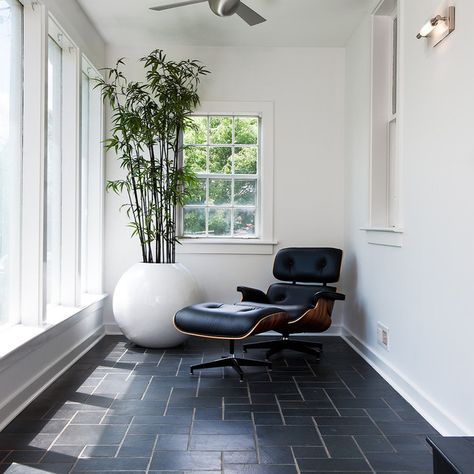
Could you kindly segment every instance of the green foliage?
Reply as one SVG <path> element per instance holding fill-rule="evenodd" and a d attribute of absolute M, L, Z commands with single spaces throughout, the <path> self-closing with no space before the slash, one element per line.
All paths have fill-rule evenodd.
<path fill-rule="evenodd" d="M 257 118 L 251 117 L 237 117 L 235 120 L 235 143 L 242 145 L 256 145 L 258 137 L 258 122 Z"/>
<path fill-rule="evenodd" d="M 235 147 L 234 164 L 235 174 L 257 174 L 257 147 L 249 147 L 239 148 Z"/>
<path fill-rule="evenodd" d="M 230 235 L 231 231 L 231 209 L 226 209 L 215 208 L 213 209 L 209 209 L 209 221 L 208 226 L 209 230 L 209 234 L 215 236 L 225 236 Z"/>
<path fill-rule="evenodd" d="M 197 60 L 186 60 L 176 62 L 168 59 L 162 50 L 155 50 L 141 60 L 146 72 L 146 82 L 129 82 L 120 69 L 125 63 L 121 58 L 114 68 L 105 68 L 106 78 L 97 80 L 97 87 L 101 89 L 103 98 L 112 108 L 112 125 L 109 137 L 106 141 L 106 149 L 114 151 L 126 175 L 124 179 L 107 182 L 108 190 L 127 197 L 126 203 L 122 206 L 129 218 L 133 236 L 138 236 L 141 244 L 143 263 L 175 263 L 176 229 L 176 208 L 184 203 L 194 191 L 197 183 L 193 167 L 180 167 L 178 159 L 181 153 L 180 136 L 183 129 L 194 129 L 199 135 L 199 125 L 190 116 L 199 103 L 198 88 L 201 77 L 209 73 Z"/>
<path fill-rule="evenodd" d="M 184 131 L 185 155 L 185 168 L 202 176 L 198 189 L 192 192 L 185 204 L 200 207 L 184 208 L 184 230 L 186 235 L 230 236 L 233 221 L 234 236 L 255 236 L 255 226 L 257 187 L 257 179 L 244 179 L 238 175 L 257 175 L 259 123 L 258 117 L 204 116 L 193 116 L 191 125 Z M 213 178 L 213 175 L 228 175 Z M 202 174 L 211 175 L 204 178 Z M 242 210 L 235 206 L 243 206 Z"/>
<path fill-rule="evenodd" d="M 184 225 L 189 235 L 200 235 L 205 234 L 206 225 L 205 208 L 198 208 L 194 209 L 184 208 Z"/>

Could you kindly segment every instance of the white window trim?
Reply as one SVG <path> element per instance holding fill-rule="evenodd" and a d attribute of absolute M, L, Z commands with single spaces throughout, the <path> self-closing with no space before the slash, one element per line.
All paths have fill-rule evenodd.
<path fill-rule="evenodd" d="M 398 213 L 397 224 L 393 227 L 381 227 L 372 224 L 372 168 L 373 158 L 372 154 L 373 108 L 373 93 L 374 61 L 373 53 L 374 31 L 374 16 L 381 12 L 381 8 L 386 0 L 380 0 L 376 5 L 371 14 L 371 49 L 370 62 L 371 76 L 370 135 L 369 186 L 368 215 L 368 225 L 361 227 L 361 230 L 366 232 L 367 242 L 371 244 L 392 247 L 402 247 L 404 230 L 403 223 L 403 195 L 402 191 L 403 162 L 401 153 L 403 140 L 403 102 L 399 99 L 404 96 L 404 84 L 402 72 L 403 68 L 404 51 L 402 43 L 400 39 L 403 37 L 404 23 L 399 19 L 404 18 L 404 8 L 403 1 L 398 0 L 395 15 L 398 19 L 398 47 L 397 51 L 398 57 L 397 82 L 397 112 L 396 116 L 397 126 L 397 137 L 396 146 L 398 150 L 398 161 L 397 165 L 399 198 L 398 203 Z"/>
<path fill-rule="evenodd" d="M 62 117 L 61 156 L 62 168 L 61 185 L 62 189 L 61 198 L 62 207 L 61 224 L 61 276 L 60 289 L 61 305 L 74 307 L 78 304 L 79 288 L 79 276 L 80 200 L 80 95 L 81 73 L 79 48 L 59 25 L 52 15 L 49 15 L 48 34 L 58 43 L 62 50 Z M 51 311 L 56 314 L 56 309 L 48 308 L 47 312 Z"/>
<path fill-rule="evenodd" d="M 80 50 L 62 30 L 43 4 L 38 2 L 22 2 L 24 6 L 24 99 L 22 191 L 21 240 L 21 280 L 20 323 L 5 329 L 5 334 L 10 330 L 17 335 L 9 346 L 13 349 L 22 346 L 38 333 L 46 332 L 102 300 L 103 244 L 104 163 L 102 142 L 95 144 L 96 152 L 100 158 L 100 172 L 94 175 L 94 196 L 98 204 L 94 209 L 97 226 L 96 230 L 100 235 L 94 248 L 94 266 L 95 278 L 89 289 L 89 294 L 80 294 L 78 287 L 80 281 L 79 268 L 80 230 L 79 226 L 80 210 L 80 102 L 81 56 Z M 45 284 L 45 181 L 47 109 L 47 65 L 48 35 L 54 36 L 62 33 L 61 41 L 67 50 L 74 67 L 70 70 L 74 87 L 70 88 L 71 121 L 67 125 L 67 138 L 73 142 L 64 153 L 68 164 L 65 176 L 69 189 L 76 189 L 63 204 L 63 213 L 69 214 L 63 224 L 63 240 L 70 246 L 62 252 L 66 258 L 62 263 L 69 288 L 67 294 L 61 305 L 52 308 L 52 321 L 46 319 Z M 103 133 L 103 116 L 100 121 L 101 137 Z"/>
<path fill-rule="evenodd" d="M 90 97 L 94 99 L 90 101 L 89 116 L 93 119 L 89 123 L 89 127 L 95 129 L 100 139 L 95 141 L 96 136 L 89 134 L 89 167 L 87 172 L 89 201 L 96 204 L 88 207 L 88 216 L 87 237 L 88 249 L 86 265 L 87 273 L 85 280 L 85 288 L 81 288 L 81 301 L 89 295 L 101 294 L 103 290 L 103 270 L 104 266 L 103 257 L 104 227 L 105 187 L 105 166 L 103 141 L 104 133 L 104 124 L 103 103 L 99 87 L 90 90 Z M 82 64 L 81 71 L 91 79 L 102 77 L 100 73 L 86 56 L 82 54 Z"/>
<path fill-rule="evenodd" d="M 262 102 L 246 101 L 203 101 L 195 111 L 195 115 L 249 115 L 260 116 L 261 120 L 260 168 L 259 199 L 260 197 L 259 237 L 243 238 L 194 238 L 190 237 L 180 238 L 181 245 L 177 245 L 176 250 L 177 254 L 198 254 L 209 253 L 232 254 L 273 254 L 273 246 L 278 243 L 274 240 L 274 226 L 273 222 L 274 198 L 273 184 L 274 180 L 274 103 L 269 101 Z"/>
<path fill-rule="evenodd" d="M 27 326 L 37 327 L 42 325 L 45 305 L 43 282 L 44 264 L 44 206 L 45 202 L 44 183 L 44 172 L 46 153 L 47 95 L 47 62 L 48 20 L 46 8 L 40 3 L 24 5 L 24 107 L 23 138 L 22 217 L 21 285 L 21 323 Z"/>

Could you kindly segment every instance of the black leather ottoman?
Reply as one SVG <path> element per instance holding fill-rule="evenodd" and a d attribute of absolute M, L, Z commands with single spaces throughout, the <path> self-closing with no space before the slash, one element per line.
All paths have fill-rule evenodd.
<path fill-rule="evenodd" d="M 232 367 L 239 375 L 242 381 L 244 374 L 241 366 L 262 366 L 271 367 L 271 362 L 235 357 L 235 340 L 242 340 L 252 335 L 268 331 L 288 320 L 288 315 L 279 308 L 271 307 L 243 306 L 218 303 L 203 303 L 184 308 L 177 312 L 174 319 L 175 328 L 186 334 L 206 338 L 228 340 L 230 347 L 228 356 L 213 361 L 191 366 L 191 374 L 195 370 L 219 367 Z"/>

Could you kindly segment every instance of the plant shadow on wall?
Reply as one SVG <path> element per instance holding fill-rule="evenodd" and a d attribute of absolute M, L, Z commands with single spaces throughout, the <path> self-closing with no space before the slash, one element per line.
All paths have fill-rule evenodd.
<path fill-rule="evenodd" d="M 127 198 L 121 209 L 126 210 L 133 237 L 138 237 L 142 254 L 142 263 L 138 263 L 125 272 L 115 288 L 113 303 L 114 316 L 122 332 L 137 345 L 153 348 L 172 347 L 184 341 L 185 337 L 173 327 L 173 315 L 182 307 L 198 302 L 199 296 L 196 283 L 189 271 L 182 264 L 176 264 L 177 224 L 177 208 L 182 206 L 198 184 L 197 178 L 191 168 L 183 166 L 181 157 L 183 149 L 183 130 L 196 127 L 191 115 L 199 103 L 198 88 L 201 78 L 210 72 L 199 61 L 190 59 L 179 61 L 169 60 L 164 52 L 158 49 L 141 59 L 145 72 L 145 82 L 130 82 L 121 70 L 125 60 L 119 59 L 115 67 L 104 69 L 105 78 L 98 79 L 96 87 L 100 88 L 104 100 L 112 110 L 110 137 L 106 141 L 106 150 L 114 152 L 125 177 L 107 182 L 107 189 Z"/>

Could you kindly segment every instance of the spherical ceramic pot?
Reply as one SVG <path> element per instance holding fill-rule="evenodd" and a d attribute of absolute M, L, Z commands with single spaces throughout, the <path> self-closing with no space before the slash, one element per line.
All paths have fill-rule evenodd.
<path fill-rule="evenodd" d="M 187 268 L 181 264 L 166 264 L 138 263 L 125 272 L 117 284 L 113 298 L 113 310 L 116 321 L 125 336 L 139 346 L 150 348 L 168 348 L 176 346 L 184 342 L 188 337 L 175 329 L 173 322 L 174 315 L 179 309 L 199 302 L 199 291 L 195 280 Z"/>

